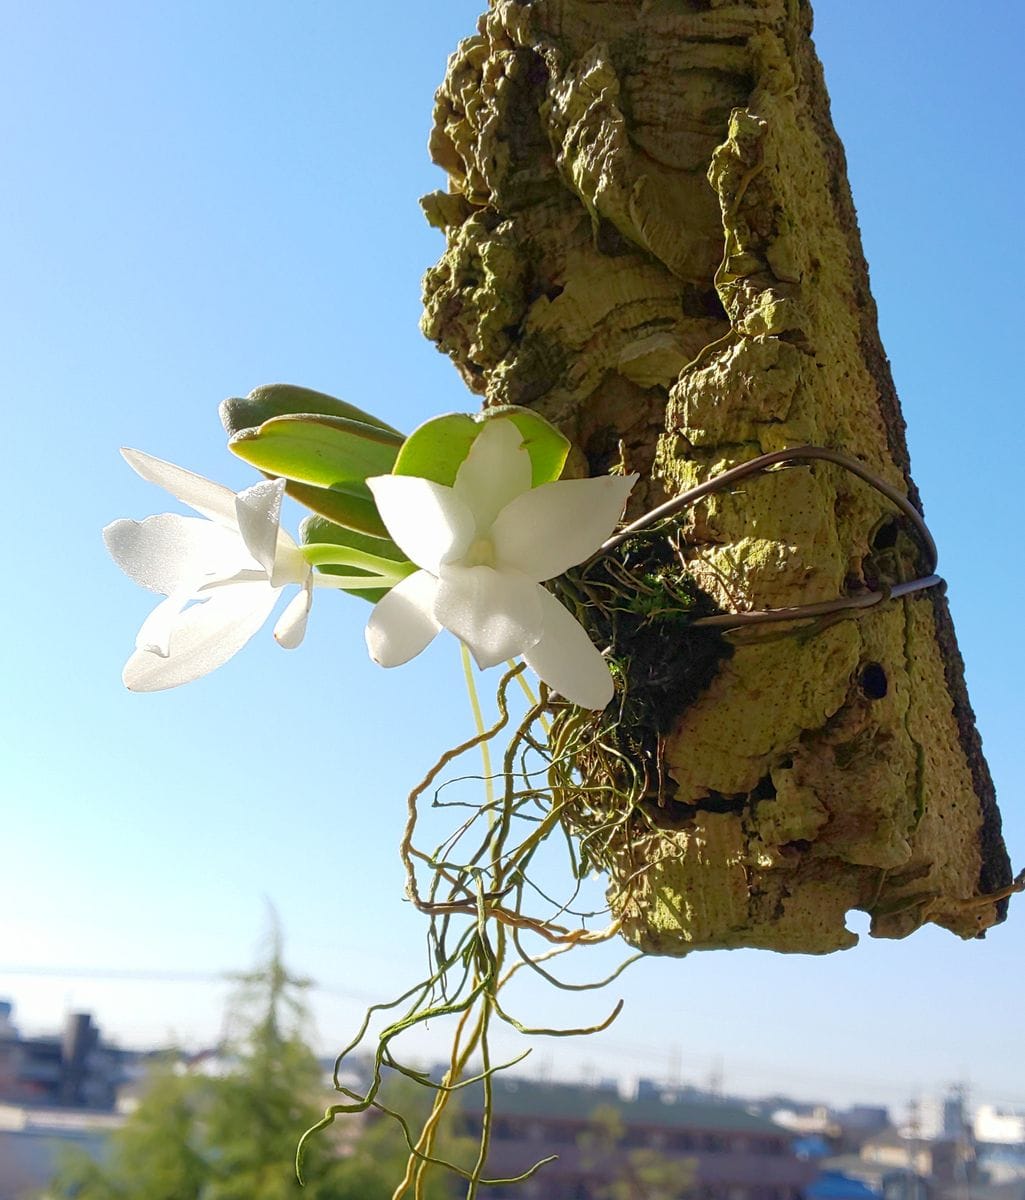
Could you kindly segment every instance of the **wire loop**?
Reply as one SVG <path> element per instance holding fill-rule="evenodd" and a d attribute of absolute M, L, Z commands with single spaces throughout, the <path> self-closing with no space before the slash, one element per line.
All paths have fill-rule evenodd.
<path fill-rule="evenodd" d="M 660 521 L 669 519 L 709 495 L 727 488 L 739 481 L 783 464 L 816 461 L 830 462 L 850 472 L 891 501 L 912 523 L 925 549 L 927 571 L 917 578 L 879 590 L 866 591 L 836 599 L 775 609 L 754 610 L 738 613 L 722 613 L 695 619 L 691 626 L 731 629 L 743 626 L 808 619 L 872 607 L 887 600 L 900 598 L 934 587 L 945 587 L 945 581 L 937 574 L 938 552 L 935 542 L 921 514 L 904 494 L 852 457 L 827 447 L 806 445 L 761 455 L 720 473 L 657 507 L 625 527 L 603 543 L 591 561 L 607 554 L 631 538 Z"/>

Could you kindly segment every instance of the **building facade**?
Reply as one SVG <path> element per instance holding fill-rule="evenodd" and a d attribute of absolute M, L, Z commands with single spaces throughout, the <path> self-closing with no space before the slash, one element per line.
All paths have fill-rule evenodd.
<path fill-rule="evenodd" d="M 141 1055 L 104 1044 L 98 1028 L 88 1013 L 70 1013 L 62 1033 L 49 1036 L 23 1037 L 11 1021 L 11 1005 L 0 1001 L 0 1103 L 104 1111 L 112 1111 L 116 1106 L 117 1090 L 140 1060 Z"/>
<path fill-rule="evenodd" d="M 802 1200 L 804 1187 L 817 1175 L 817 1166 L 795 1157 L 788 1132 L 741 1107 L 723 1103 L 667 1102 L 655 1097 L 624 1101 L 616 1091 L 498 1078 L 493 1080 L 494 1119 L 487 1171 L 490 1178 L 513 1178 L 543 1158 L 556 1157 L 528 1180 L 487 1189 L 492 1200 L 596 1200 L 611 1180 L 626 1178 L 639 1162 L 650 1164 L 656 1156 L 665 1175 L 672 1177 L 671 1166 L 678 1168 L 678 1194 L 697 1200 Z M 465 1132 L 470 1133 L 480 1119 L 479 1104 L 473 1104 L 472 1095 L 463 1099 Z"/>

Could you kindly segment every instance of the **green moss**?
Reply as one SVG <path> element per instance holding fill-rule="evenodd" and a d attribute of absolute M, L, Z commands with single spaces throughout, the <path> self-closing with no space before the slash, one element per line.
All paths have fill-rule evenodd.
<path fill-rule="evenodd" d="M 615 552 L 571 573 L 561 585 L 562 594 L 597 645 L 606 646 L 613 669 L 622 681 L 620 707 L 605 731 L 606 740 L 617 750 L 639 761 L 648 780 L 659 780 L 658 799 L 661 804 L 671 797 L 672 784 L 662 769 L 663 738 L 684 711 L 704 693 L 733 648 L 719 630 L 693 627 L 693 619 L 720 611 L 683 567 L 674 535 L 645 533 L 622 544 Z"/>

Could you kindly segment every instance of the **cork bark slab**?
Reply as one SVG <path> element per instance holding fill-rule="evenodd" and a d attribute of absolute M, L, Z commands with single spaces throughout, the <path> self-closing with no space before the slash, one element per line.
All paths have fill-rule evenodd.
<path fill-rule="evenodd" d="M 811 38 L 811 11 L 805 0 L 496 0 L 453 56 L 437 100 L 431 154 L 449 174 L 450 189 L 424 198 L 428 219 L 446 233 L 447 252 L 426 277 L 423 327 L 488 404 L 527 404 L 559 423 L 579 448 L 576 470 L 598 472 L 618 463 L 642 473 L 633 514 L 759 453 L 813 442 L 852 454 L 919 503 L 910 473 L 902 418 L 879 335 L 844 162 Z M 870 911 L 875 936 L 900 937 L 929 920 L 969 938 L 1002 919 L 1010 870 L 945 598 L 935 590 L 819 629 L 742 637 L 701 695 L 678 712 L 662 745 L 672 796 L 647 817 L 658 825 L 610 863 L 609 897 L 629 941 L 652 953 L 680 954 L 702 947 L 752 946 L 823 953 L 854 943 L 843 917 L 851 907 Z M 906 525 L 875 492 L 829 463 L 773 471 L 702 503 L 684 521 L 689 566 L 704 590 L 728 611 L 816 602 L 920 573 L 918 550 Z"/>

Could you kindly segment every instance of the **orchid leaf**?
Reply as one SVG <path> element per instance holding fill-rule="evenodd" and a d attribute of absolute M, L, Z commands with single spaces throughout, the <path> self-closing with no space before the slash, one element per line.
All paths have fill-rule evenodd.
<path fill-rule="evenodd" d="M 312 512 L 348 529 L 360 532 L 379 539 L 388 538 L 388 533 L 378 513 L 376 505 L 365 483 L 355 482 L 343 488 L 339 487 L 330 489 L 290 480 L 286 482 L 286 493 Z"/>
<path fill-rule="evenodd" d="M 421 477 L 446 486 L 453 485 L 459 467 L 465 459 L 480 430 L 480 425 L 468 414 L 451 413 L 431 419 L 420 426 L 405 440 L 391 469 L 393 474 Z"/>
<path fill-rule="evenodd" d="M 547 420 L 530 410 L 516 406 L 502 406 L 488 409 L 478 414 L 449 414 L 432 419 L 417 428 L 404 442 L 391 473 L 421 477 L 450 487 L 454 482 L 457 472 L 486 421 L 496 418 L 506 418 L 512 421 L 520 432 L 532 464 L 532 487 L 557 479 L 561 474 L 569 449 L 569 441 Z"/>
<path fill-rule="evenodd" d="M 320 487 L 348 489 L 353 483 L 361 483 L 370 475 L 389 474 L 402 441 L 401 435 L 344 417 L 304 414 L 275 417 L 254 429 L 247 429 L 229 439 L 229 447 L 238 457 L 269 474 Z"/>
<path fill-rule="evenodd" d="M 394 434 L 399 434 L 391 426 L 359 408 L 320 392 L 288 384 L 275 384 L 257 387 L 247 397 L 233 397 L 222 402 L 219 410 L 221 421 L 230 438 L 248 429 L 257 428 L 273 418 L 288 415 L 321 415 L 354 420 Z"/>

